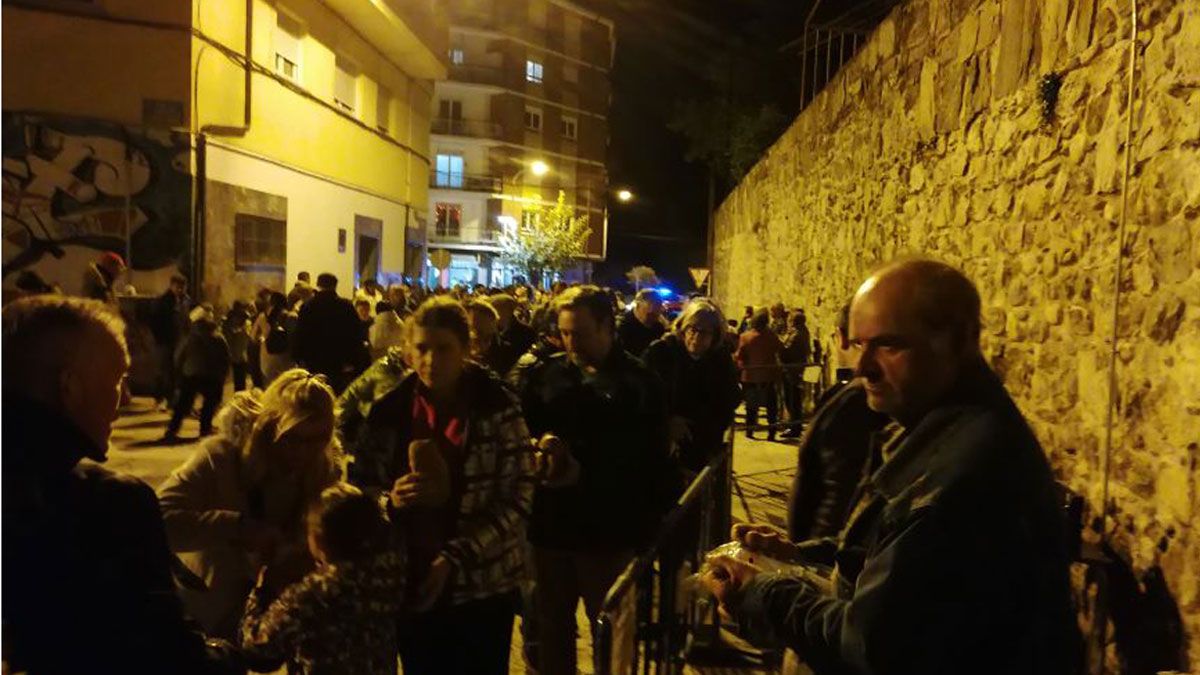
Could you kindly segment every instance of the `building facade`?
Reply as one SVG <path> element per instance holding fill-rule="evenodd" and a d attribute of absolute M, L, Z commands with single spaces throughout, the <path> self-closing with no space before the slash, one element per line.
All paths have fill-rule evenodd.
<path fill-rule="evenodd" d="M 3 5 L 4 208 L 4 274 L 6 286 L 19 269 L 33 269 L 71 293 L 99 249 L 125 254 L 131 266 L 130 282 L 142 293 L 161 291 L 170 275 L 181 271 L 195 280 L 201 298 L 221 306 L 252 296 L 262 286 L 285 290 L 298 271 L 332 272 L 342 280 L 343 291 L 368 276 L 395 280 L 421 264 L 431 164 L 429 137 L 433 81 L 447 75 L 447 23 L 435 0 L 210 0 L 180 3 L 122 0 L 79 2 L 23 0 Z"/>
<path fill-rule="evenodd" d="M 533 207 L 552 205 L 561 191 L 577 215 L 587 215 L 591 230 L 585 258 L 571 274 L 574 278 L 588 278 L 592 262 L 606 255 L 608 178 L 606 166 L 610 77 L 615 39 L 612 21 L 564 0 L 461 0 L 448 7 L 450 25 L 449 78 L 436 83 L 432 137 L 433 170 L 430 176 L 428 242 L 431 264 L 426 277 L 432 284 L 508 284 L 515 273 L 498 259 L 500 233 L 531 216 Z"/>

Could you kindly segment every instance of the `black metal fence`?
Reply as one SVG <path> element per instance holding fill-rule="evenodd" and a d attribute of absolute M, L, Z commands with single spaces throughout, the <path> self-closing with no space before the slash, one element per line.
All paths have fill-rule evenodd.
<path fill-rule="evenodd" d="M 671 673 L 682 670 L 683 651 L 688 639 L 701 630 L 715 630 L 719 620 L 714 608 L 696 600 L 695 594 L 686 589 L 684 580 L 698 570 L 706 552 L 725 540 L 729 531 L 732 442 L 727 438 L 722 450 L 694 479 L 666 517 L 652 546 L 629 564 L 611 588 L 592 625 L 594 666 L 597 675 Z"/>

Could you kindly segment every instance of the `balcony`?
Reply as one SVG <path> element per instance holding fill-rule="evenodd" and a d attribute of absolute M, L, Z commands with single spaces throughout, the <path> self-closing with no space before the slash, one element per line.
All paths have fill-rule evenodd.
<path fill-rule="evenodd" d="M 463 63 L 465 64 L 452 64 L 449 71 L 449 81 L 488 85 L 499 87 L 507 87 L 511 84 L 506 76 L 505 69 L 499 66 Z"/>
<path fill-rule="evenodd" d="M 502 190 L 502 180 L 500 176 L 475 175 L 456 173 L 439 172 L 435 171 L 430 175 L 430 187 L 436 189 L 449 189 L 475 192 L 498 193 Z"/>
<path fill-rule="evenodd" d="M 502 139 L 502 129 L 501 124 L 487 120 L 473 120 L 453 118 L 435 118 L 432 123 L 432 134 L 465 136 L 477 138 L 496 139 Z"/>
<path fill-rule="evenodd" d="M 430 244 L 451 244 L 483 246 L 491 247 L 498 246 L 500 235 L 499 230 L 488 228 L 475 228 L 469 227 L 457 229 L 442 229 L 431 225 L 428 239 Z"/>

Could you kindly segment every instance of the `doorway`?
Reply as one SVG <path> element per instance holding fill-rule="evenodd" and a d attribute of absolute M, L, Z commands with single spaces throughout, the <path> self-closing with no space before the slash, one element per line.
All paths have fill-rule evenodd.
<path fill-rule="evenodd" d="M 355 235 L 355 288 L 361 287 L 363 281 L 369 279 L 378 279 L 380 272 L 382 248 L 382 220 L 356 214 L 354 231 Z"/>

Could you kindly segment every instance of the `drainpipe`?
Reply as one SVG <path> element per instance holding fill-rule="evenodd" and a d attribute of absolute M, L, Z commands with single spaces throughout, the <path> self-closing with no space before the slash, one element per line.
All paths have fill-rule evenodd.
<path fill-rule="evenodd" d="M 192 288 L 194 293 L 200 293 L 203 281 L 203 266 L 205 258 L 206 223 L 207 135 L 237 138 L 244 137 L 250 129 L 252 120 L 252 99 L 254 0 L 246 0 L 245 13 L 244 57 L 244 98 L 243 121 L 242 126 L 218 125 L 202 125 L 197 135 L 196 148 L 196 205 L 193 220 L 193 253 Z"/>

